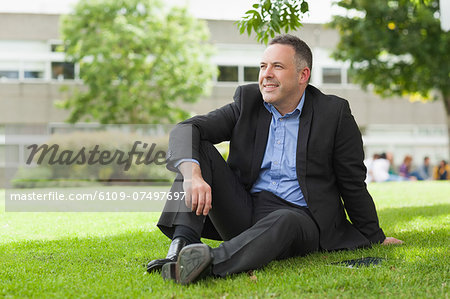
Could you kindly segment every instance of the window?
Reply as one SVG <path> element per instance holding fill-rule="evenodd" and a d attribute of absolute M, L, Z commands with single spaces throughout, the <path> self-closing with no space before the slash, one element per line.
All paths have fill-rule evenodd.
<path fill-rule="evenodd" d="M 222 82 L 238 82 L 238 66 L 218 66 L 219 71 L 219 75 L 217 81 Z"/>
<path fill-rule="evenodd" d="M 19 77 L 19 73 L 18 71 L 6 70 L 0 70 L 0 79 L 18 79 Z"/>
<path fill-rule="evenodd" d="M 322 83 L 327 84 L 341 84 L 342 82 L 341 69 L 339 68 L 323 68 L 322 71 Z"/>
<path fill-rule="evenodd" d="M 65 46 L 61 44 L 51 44 L 51 52 L 65 52 Z"/>
<path fill-rule="evenodd" d="M 52 79 L 60 79 L 58 80 L 67 79 L 74 79 L 74 74 L 75 72 L 73 63 L 61 62 L 53 62 L 51 63 L 52 73 Z"/>
<path fill-rule="evenodd" d="M 259 67 L 254 67 L 244 66 L 244 81 L 249 82 L 258 82 L 259 72 Z"/>

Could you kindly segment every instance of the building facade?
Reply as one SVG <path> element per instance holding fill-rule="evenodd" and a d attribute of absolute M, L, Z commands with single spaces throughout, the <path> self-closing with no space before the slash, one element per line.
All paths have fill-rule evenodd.
<path fill-rule="evenodd" d="M 82 87 L 78 66 L 65 61 L 64 53 L 60 51 L 59 14 L 0 13 L 0 157 L 15 151 L 20 145 L 5 144 L 5 128 L 10 124 L 46 124 L 50 127 L 60 125 L 68 117 L 68 112 L 55 107 L 55 103 L 65 97 L 60 87 L 78 88 Z M 340 38 L 335 30 L 326 28 L 321 24 L 306 24 L 296 34 L 308 43 L 312 49 L 314 58 L 311 83 L 326 93 L 335 94 L 349 100 L 352 111 L 363 134 L 366 156 L 370 156 L 375 153 L 390 151 L 394 154 L 395 161 L 398 165 L 406 154 L 412 155 L 417 164 L 426 156 L 430 156 L 433 164 L 442 159 L 448 159 L 448 142 L 445 110 L 441 101 L 429 103 L 411 102 L 404 98 L 396 98 L 382 99 L 369 91 L 363 91 L 359 86 L 352 84 L 347 71 L 349 64 L 331 59 L 330 54 Z M 246 35 L 240 35 L 234 21 L 222 20 L 206 20 L 211 33 L 210 41 L 217 49 L 213 62 L 219 68 L 219 75 L 215 78 L 211 94 L 192 105 L 180 104 L 193 114 L 205 113 L 230 102 L 237 85 L 256 82 L 258 77 L 259 59 L 265 47 Z M 14 163 L 21 159 L 20 154 L 0 159 L 1 167 L 8 163 Z"/>

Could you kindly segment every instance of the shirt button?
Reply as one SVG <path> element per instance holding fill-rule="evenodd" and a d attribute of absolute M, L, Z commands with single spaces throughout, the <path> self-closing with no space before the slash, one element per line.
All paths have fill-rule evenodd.
<path fill-rule="evenodd" d="M 272 182 L 272 185 L 276 185 L 276 182 Z"/>
<path fill-rule="evenodd" d="M 277 165 L 278 165 L 278 161 L 274 161 L 274 164 Z"/>
<path fill-rule="evenodd" d="M 280 144 L 281 143 L 280 140 L 277 140 L 277 144 Z"/>

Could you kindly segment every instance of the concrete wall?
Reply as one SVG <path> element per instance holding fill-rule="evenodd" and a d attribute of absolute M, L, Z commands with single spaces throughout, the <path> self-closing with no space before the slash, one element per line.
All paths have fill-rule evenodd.
<path fill-rule="evenodd" d="M 57 83 L 0 83 L 0 120 L 2 124 L 21 123 L 43 123 L 64 121 L 68 116 L 68 111 L 56 108 L 54 104 L 57 101 L 63 99 L 64 95 L 60 92 L 61 84 Z"/>
<path fill-rule="evenodd" d="M 22 14 L 0 13 L 0 40 L 40 40 L 59 39 L 59 15 L 35 14 Z"/>

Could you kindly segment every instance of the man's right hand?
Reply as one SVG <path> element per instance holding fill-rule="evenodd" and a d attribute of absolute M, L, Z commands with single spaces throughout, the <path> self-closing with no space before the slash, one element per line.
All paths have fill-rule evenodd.
<path fill-rule="evenodd" d="M 201 174 L 201 170 L 199 165 L 193 162 L 182 162 L 178 167 L 180 171 L 183 176 L 183 188 L 186 193 L 185 200 L 186 198 L 186 206 L 192 210 L 196 212 L 196 215 L 208 215 L 208 214 L 212 207 L 212 203 L 211 188 L 204 180 Z"/>

